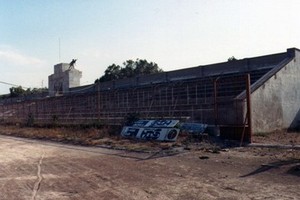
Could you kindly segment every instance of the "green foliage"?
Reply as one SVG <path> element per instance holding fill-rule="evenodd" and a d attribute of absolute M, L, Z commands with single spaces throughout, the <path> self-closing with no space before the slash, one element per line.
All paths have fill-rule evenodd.
<path fill-rule="evenodd" d="M 59 117 L 58 116 L 54 114 L 53 116 L 52 114 L 52 120 L 51 127 L 57 127 L 59 123 Z"/>
<path fill-rule="evenodd" d="M 8 90 L 10 90 L 10 96 L 8 97 L 16 97 L 30 95 L 35 94 L 39 94 L 45 92 L 49 91 L 48 90 L 47 88 L 36 88 L 30 89 L 32 88 L 27 88 L 26 90 L 24 89 L 20 86 L 16 87 L 12 87 Z"/>
<path fill-rule="evenodd" d="M 120 79 L 120 77 L 121 67 L 118 65 L 113 64 L 109 66 L 108 66 L 106 70 L 105 71 L 105 75 L 99 78 L 100 82 L 103 82 L 113 80 Z M 98 80 L 97 78 L 96 82 Z"/>
<path fill-rule="evenodd" d="M 13 87 L 9 89 L 10 91 L 10 96 L 12 97 L 16 97 L 24 95 L 26 93 L 26 89 L 25 91 L 21 86 L 17 87 Z"/>
<path fill-rule="evenodd" d="M 134 125 L 132 124 L 140 119 L 140 114 L 138 113 L 128 113 L 126 117 L 125 118 L 125 125 L 127 126 L 129 126 Z"/>
<path fill-rule="evenodd" d="M 228 58 L 228 62 L 234 61 L 238 60 L 233 56 L 232 56 Z"/>
<path fill-rule="evenodd" d="M 265 132 L 258 132 L 253 134 L 255 135 L 253 136 L 262 137 L 269 137 L 267 136 L 271 133 Z"/>
<path fill-rule="evenodd" d="M 32 94 L 38 94 L 46 92 L 48 92 L 48 90 L 45 86 L 44 88 L 34 88 L 30 89 L 30 88 L 26 90 L 29 90 L 29 93 Z"/>
<path fill-rule="evenodd" d="M 163 70 L 159 68 L 157 64 L 152 62 L 148 62 L 146 59 L 140 60 L 141 59 L 136 59 L 136 61 L 130 60 L 128 60 L 124 62 L 122 67 L 118 65 L 114 64 L 111 65 L 107 67 L 103 76 L 98 79 L 95 80 L 95 83 L 100 82 L 98 81 L 102 82 L 127 78 L 133 77 L 137 75 L 151 74 L 161 72 L 163 72 Z"/>
<path fill-rule="evenodd" d="M 34 117 L 32 113 L 29 113 L 28 116 L 26 124 L 28 127 L 32 127 L 34 124 Z"/>

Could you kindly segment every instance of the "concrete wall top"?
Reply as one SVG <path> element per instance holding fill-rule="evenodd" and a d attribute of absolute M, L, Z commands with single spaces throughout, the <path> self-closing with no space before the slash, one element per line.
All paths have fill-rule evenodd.
<path fill-rule="evenodd" d="M 89 92 L 93 92 L 97 91 L 97 84 L 89 84 L 91 85 L 86 85 L 77 87 L 69 88 L 69 92 L 68 94 L 84 93 Z"/>
<path fill-rule="evenodd" d="M 250 71 L 258 70 L 264 68 L 272 69 L 278 65 L 281 62 L 286 59 L 294 56 L 296 48 L 290 48 L 286 52 L 268 55 L 250 58 L 247 58 L 220 63 L 206 65 L 177 70 L 148 75 L 143 75 L 132 78 L 125 79 L 113 81 L 103 82 L 100 87 L 102 89 L 121 88 L 137 86 L 143 86 L 148 84 L 152 84 L 165 82 L 172 81 L 185 80 L 189 79 L 206 77 L 215 76 L 219 76 L 227 74 L 242 73 L 246 73 Z"/>
<path fill-rule="evenodd" d="M 220 63 L 194 67 L 161 73 L 150 75 L 139 76 L 139 84 L 146 84 L 148 81 L 148 84 L 160 81 L 161 82 L 181 80 L 188 79 L 204 77 L 215 76 L 232 73 L 238 73 L 250 71 L 259 69 L 264 68 L 270 68 L 270 69 L 274 67 L 283 60 L 288 57 L 288 52 L 283 52 L 285 53 L 281 53 L 263 56 L 248 58 Z"/>
<path fill-rule="evenodd" d="M 67 63 L 58 63 L 60 64 L 56 64 L 54 67 L 54 74 L 59 74 L 69 69 L 70 65 Z"/>
<path fill-rule="evenodd" d="M 251 86 L 251 91 L 252 93 L 256 90 L 272 77 L 285 66 L 293 59 L 295 58 L 297 52 L 298 55 L 300 52 L 300 50 L 296 48 L 290 48 L 288 49 L 286 54 L 281 61 L 280 60 L 280 56 L 279 56 L 275 58 L 274 59 L 273 63 L 274 62 L 276 65 L 269 71 L 253 84 Z M 246 93 L 245 91 L 243 92 L 236 97 L 242 99 L 246 97 Z M 280 62 L 278 63 L 276 64 L 276 61 L 279 61 L 275 59 L 279 59 Z M 268 63 L 271 63 L 272 61 L 271 59 L 271 62 Z M 267 65 L 266 63 L 265 67 Z"/>
<path fill-rule="evenodd" d="M 162 80 L 166 81 L 168 78 L 168 74 L 165 72 L 160 72 L 162 73 L 153 74 L 138 76 L 136 77 L 137 83 L 137 85 L 145 85 L 151 83 L 149 84 L 153 84 L 157 83 L 162 82 Z"/>
<path fill-rule="evenodd" d="M 198 77 L 202 77 L 220 75 L 228 73 L 234 73 L 250 71 L 255 70 L 262 68 L 267 68 L 265 67 L 271 68 L 275 66 L 283 60 L 288 56 L 287 52 L 283 52 L 285 53 L 281 53 L 263 56 L 251 58 L 245 58 L 240 60 L 236 60 L 220 63 L 201 66 L 189 68 L 178 70 L 171 71 L 169 72 L 170 76 L 168 77 L 183 77 L 185 76 L 189 77 L 193 76 Z"/>

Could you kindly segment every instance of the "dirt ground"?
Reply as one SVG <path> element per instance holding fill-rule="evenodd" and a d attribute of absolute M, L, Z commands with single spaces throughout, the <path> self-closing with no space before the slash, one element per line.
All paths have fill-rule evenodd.
<path fill-rule="evenodd" d="M 52 135 L 35 137 L 39 139 L 26 139 L 30 132 L 38 133 L 45 132 L 40 129 L 31 129 L 27 130 L 9 127 L 1 127 L 0 135 L 0 199 L 14 199 L 18 200 L 27 199 L 110 199 L 179 199 L 272 199 L 300 199 L 300 150 L 291 149 L 241 147 L 220 148 L 215 144 L 204 142 L 193 143 L 189 147 L 185 142 L 172 143 L 146 143 L 132 142 L 112 137 L 104 137 L 96 138 L 91 133 L 89 143 L 95 146 L 86 146 L 69 144 L 65 143 L 72 139 L 82 144 L 82 141 L 75 136 L 68 140 L 64 137 L 71 137 L 66 133 L 62 134 L 60 141 L 50 142 Z M 279 141 L 279 133 L 258 135 L 254 138 L 255 142 L 291 144 L 291 139 L 294 144 L 300 144 L 300 138 L 298 133 L 293 133 Z M 122 150 L 103 148 L 103 144 L 114 147 L 120 145 Z M 48 130 L 53 134 L 57 134 L 63 130 Z M 74 135 L 81 135 L 72 131 Z M 97 130 L 89 130 L 93 132 Z"/>

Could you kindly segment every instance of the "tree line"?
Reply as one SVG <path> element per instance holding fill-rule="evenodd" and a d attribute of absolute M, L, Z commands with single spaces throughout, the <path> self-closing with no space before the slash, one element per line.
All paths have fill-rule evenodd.
<path fill-rule="evenodd" d="M 157 64 L 153 62 L 149 62 L 145 59 L 136 59 L 135 61 L 130 59 L 122 63 L 122 66 L 114 64 L 114 63 L 108 66 L 105 71 L 103 76 L 95 80 L 95 83 L 115 80 L 134 77 L 138 75 L 142 75 L 158 73 L 163 71 Z M 17 97 L 38 94 L 40 94 L 48 91 L 47 87 L 43 88 L 29 88 L 25 89 L 21 86 L 16 86 L 18 87 L 12 87 L 8 90 L 10 91 L 9 95 L 2 95 L 2 98 Z"/>
<path fill-rule="evenodd" d="M 158 73 L 163 71 L 157 64 L 153 62 L 149 62 L 145 59 L 136 59 L 135 61 L 131 60 L 124 61 L 122 66 L 114 64 L 108 66 L 104 73 L 104 75 L 99 78 L 95 80 L 95 83 L 121 79 L 134 77 L 138 75 L 142 75 Z"/>
<path fill-rule="evenodd" d="M 12 87 L 8 90 L 10 90 L 10 97 L 15 97 L 31 95 L 45 93 L 43 92 L 48 92 L 48 90 L 45 86 L 45 88 L 29 88 L 25 89 L 21 86 L 17 86 L 19 87 Z"/>

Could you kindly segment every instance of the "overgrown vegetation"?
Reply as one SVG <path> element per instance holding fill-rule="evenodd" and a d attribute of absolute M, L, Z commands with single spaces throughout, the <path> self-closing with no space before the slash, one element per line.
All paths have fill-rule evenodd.
<path fill-rule="evenodd" d="M 16 87 L 12 87 L 8 90 L 10 90 L 10 94 L 9 97 L 15 97 L 31 95 L 37 94 L 41 94 L 49 91 L 48 90 L 45 86 L 45 88 L 27 88 L 26 90 L 20 86 Z"/>
<path fill-rule="evenodd" d="M 266 137 L 271 134 L 267 132 L 258 132 L 253 134 L 255 135 L 253 136 L 262 137 Z"/>
<path fill-rule="evenodd" d="M 236 61 L 237 59 L 233 56 L 232 56 L 228 58 L 228 62 Z"/>
<path fill-rule="evenodd" d="M 35 126 L 34 125 L 34 117 L 32 113 L 29 113 L 28 116 L 26 126 L 31 127 Z"/>
<path fill-rule="evenodd" d="M 128 113 L 126 117 L 125 118 L 125 123 L 123 123 L 127 126 L 129 126 L 133 125 L 134 122 L 139 120 L 140 118 L 140 114 L 138 113 Z"/>
<path fill-rule="evenodd" d="M 145 59 L 136 59 L 135 61 L 131 60 L 128 60 L 123 63 L 123 66 L 118 66 L 120 65 L 113 64 L 107 67 L 103 76 L 102 76 L 98 79 L 95 80 L 95 83 L 121 79 L 133 77 L 139 75 L 152 74 L 160 72 L 164 72 L 163 71 L 157 64 L 153 62 L 149 62 Z"/>

